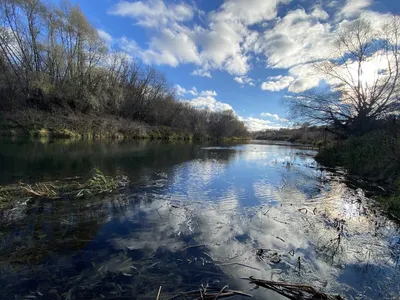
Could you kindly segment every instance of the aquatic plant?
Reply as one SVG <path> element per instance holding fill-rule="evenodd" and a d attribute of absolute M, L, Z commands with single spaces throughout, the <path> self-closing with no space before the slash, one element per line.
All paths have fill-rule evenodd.
<path fill-rule="evenodd" d="M 117 184 L 116 180 L 112 177 L 103 175 L 103 172 L 96 168 L 92 170 L 92 175 L 90 179 L 86 182 L 85 187 L 78 192 L 77 195 L 79 197 L 83 196 L 85 194 L 99 194 L 104 193 L 111 192 L 117 188 Z"/>
<path fill-rule="evenodd" d="M 87 181 L 82 183 L 78 181 L 80 178 L 76 177 L 58 181 L 40 182 L 32 184 L 21 183 L 4 186 L 0 186 L 0 207 L 9 204 L 14 200 L 23 199 L 29 200 L 32 199 L 40 199 L 55 200 L 63 198 L 80 198 L 86 196 L 93 196 L 105 193 L 110 193 L 117 189 L 119 185 L 117 181 L 121 178 L 123 185 L 126 185 L 127 177 L 113 178 L 114 177 L 104 175 L 103 172 L 98 169 L 93 169 L 91 176 Z"/>

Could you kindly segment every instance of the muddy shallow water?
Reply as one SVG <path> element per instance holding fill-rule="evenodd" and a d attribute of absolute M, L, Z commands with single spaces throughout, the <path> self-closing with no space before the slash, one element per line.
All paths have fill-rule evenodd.
<path fill-rule="evenodd" d="M 160 286 L 162 286 L 161 298 L 166 299 L 181 292 L 197 289 L 203 284 L 221 288 L 225 285 L 252 295 L 258 299 L 284 299 L 275 293 L 255 288 L 242 278 L 252 276 L 262 279 L 311 285 L 325 293 L 339 294 L 348 299 L 397 299 L 400 294 L 400 233 L 397 227 L 382 215 L 379 208 L 365 196 L 364 190 L 346 187 L 344 176 L 329 172 L 316 163 L 311 149 L 257 142 L 217 145 L 151 142 L 61 143 L 18 142 L 2 141 L 0 152 L 0 183 L 4 185 L 21 181 L 59 180 L 73 176 L 86 176 L 94 166 L 108 175 L 124 175 L 131 181 L 117 192 L 89 199 L 48 201 L 20 201 L 11 208 L 1 210 L 0 245 L 0 299 L 155 299 Z"/>

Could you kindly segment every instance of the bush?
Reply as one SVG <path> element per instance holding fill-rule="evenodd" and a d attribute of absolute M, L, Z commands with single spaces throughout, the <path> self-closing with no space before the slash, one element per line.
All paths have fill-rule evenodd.
<path fill-rule="evenodd" d="M 394 185 L 397 179 L 400 178 L 400 140 L 393 133 L 386 130 L 377 130 L 359 137 L 352 137 L 346 140 L 339 142 L 332 146 L 322 149 L 315 158 L 320 162 L 326 165 L 333 166 L 339 165 L 345 167 L 349 173 L 372 179 L 372 180 L 385 182 L 390 185 Z"/>

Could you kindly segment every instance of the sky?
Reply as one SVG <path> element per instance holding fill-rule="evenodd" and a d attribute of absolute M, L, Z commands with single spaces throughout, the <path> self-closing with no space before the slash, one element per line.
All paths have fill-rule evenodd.
<path fill-rule="evenodd" d="M 155 68 L 165 74 L 169 84 L 174 87 L 178 98 L 200 108 L 205 108 L 215 111 L 232 109 L 251 131 L 273 128 L 287 127 L 292 125 L 287 115 L 287 108 L 284 104 L 284 97 L 290 94 L 299 93 L 323 84 L 312 66 L 313 62 L 331 57 L 335 50 L 335 40 L 338 34 L 349 22 L 362 16 L 378 26 L 388 20 L 392 14 L 400 14 L 400 0 L 321 0 L 317 1 L 299 0 L 137 0 L 75 0 L 89 20 L 97 29 L 100 35 L 111 49 L 126 53 L 134 59 Z"/>

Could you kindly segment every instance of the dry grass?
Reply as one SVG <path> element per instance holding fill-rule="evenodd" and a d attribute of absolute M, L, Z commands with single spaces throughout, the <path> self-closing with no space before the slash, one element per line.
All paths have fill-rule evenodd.
<path fill-rule="evenodd" d="M 32 184 L 21 183 L 10 185 L 0 187 L 0 207 L 10 204 L 17 199 L 33 199 L 31 198 L 40 199 L 55 200 L 65 198 L 81 198 L 87 196 L 93 196 L 106 193 L 110 193 L 118 188 L 118 179 L 104 175 L 99 169 L 93 169 L 91 176 L 87 181 L 83 182 L 76 181 L 80 178 L 69 179 L 61 181 L 43 182 Z"/>
<path fill-rule="evenodd" d="M 3 120 L 0 124 L 0 134 L 10 136 L 24 136 L 71 139 L 130 139 L 128 138 L 143 139 L 147 138 L 156 139 L 178 139 L 185 140 L 193 138 L 190 134 L 185 131 L 180 129 L 160 126 L 149 126 L 145 124 L 114 116 L 109 115 L 87 114 L 57 111 L 53 112 L 47 112 L 31 109 L 27 109 L 8 112 L 0 112 L 0 119 Z"/>

